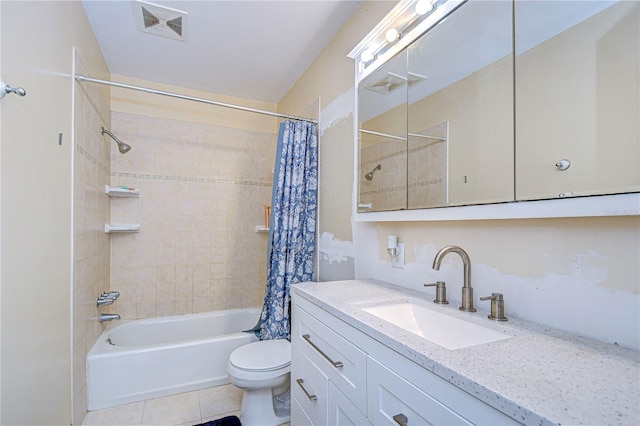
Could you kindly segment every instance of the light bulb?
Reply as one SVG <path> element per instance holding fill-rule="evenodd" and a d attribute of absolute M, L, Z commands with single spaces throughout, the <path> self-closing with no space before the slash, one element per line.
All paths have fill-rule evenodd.
<path fill-rule="evenodd" d="M 423 15 L 434 10 L 435 6 L 435 1 L 431 0 L 419 0 L 416 4 L 416 13 L 419 15 Z"/>
<path fill-rule="evenodd" d="M 391 43 L 398 39 L 400 34 L 396 28 L 391 28 L 387 30 L 385 36 L 386 40 Z"/>
<path fill-rule="evenodd" d="M 365 49 L 361 54 L 361 60 L 364 62 L 368 62 L 374 59 L 374 55 L 371 51 L 370 49 Z"/>

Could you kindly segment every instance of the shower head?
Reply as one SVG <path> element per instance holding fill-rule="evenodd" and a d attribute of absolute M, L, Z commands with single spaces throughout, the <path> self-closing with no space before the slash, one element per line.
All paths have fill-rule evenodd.
<path fill-rule="evenodd" d="M 103 127 L 102 128 L 102 135 L 107 134 L 117 143 L 118 147 L 120 153 L 124 154 L 131 150 L 131 146 L 125 143 L 120 140 L 108 130 Z"/>
<path fill-rule="evenodd" d="M 373 169 L 369 172 L 370 173 L 365 174 L 365 180 L 366 178 L 369 182 L 370 181 L 374 178 L 373 177 L 374 172 L 381 169 L 381 164 L 379 164 Z"/>

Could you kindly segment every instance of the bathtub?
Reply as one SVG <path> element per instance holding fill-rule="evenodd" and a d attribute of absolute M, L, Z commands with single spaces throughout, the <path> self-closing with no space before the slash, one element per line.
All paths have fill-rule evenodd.
<path fill-rule="evenodd" d="M 250 308 L 127 321 L 120 321 L 109 324 L 87 355 L 86 364 L 87 386 L 87 404 L 90 411 L 224 384 L 228 383 L 227 374 L 227 361 L 231 352 L 238 347 L 258 340 L 253 333 L 241 332 L 256 325 L 261 309 Z"/>

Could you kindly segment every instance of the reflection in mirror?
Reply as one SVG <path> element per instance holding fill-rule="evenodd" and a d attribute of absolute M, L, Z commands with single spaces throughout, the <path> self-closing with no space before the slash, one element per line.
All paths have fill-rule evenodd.
<path fill-rule="evenodd" d="M 408 156 L 408 209 L 444 206 L 448 204 L 447 174 L 448 158 L 448 122 L 443 122 L 417 133 L 409 133 Z"/>
<path fill-rule="evenodd" d="M 407 88 L 406 51 L 399 54 L 379 69 L 360 82 L 358 87 L 359 147 L 359 170 L 358 174 L 359 188 L 358 211 L 363 212 L 407 209 L 407 179 L 406 104 Z"/>
<path fill-rule="evenodd" d="M 513 201 L 513 73 L 512 50 L 512 2 L 479 1 L 466 3 L 411 45 L 408 50 L 408 76 L 416 82 L 408 88 L 408 182 L 409 190 L 408 205 L 409 209 Z"/>
<path fill-rule="evenodd" d="M 615 193 L 640 191 L 640 127 L 640 3 L 636 1 L 522 1 L 515 1 L 516 102 L 516 199 L 526 200 Z"/>

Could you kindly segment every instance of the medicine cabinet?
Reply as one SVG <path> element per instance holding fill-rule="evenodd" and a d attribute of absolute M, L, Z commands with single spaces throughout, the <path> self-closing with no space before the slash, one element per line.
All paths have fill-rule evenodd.
<path fill-rule="evenodd" d="M 430 12 L 418 16 L 415 7 L 424 7 L 424 1 L 402 1 L 350 54 L 356 61 L 358 104 L 358 213 L 490 204 L 608 194 L 635 193 L 640 192 L 640 3 L 624 1 L 499 1 L 469 0 L 427 1 Z M 400 36 L 384 38 L 386 30 L 399 28 Z"/>

